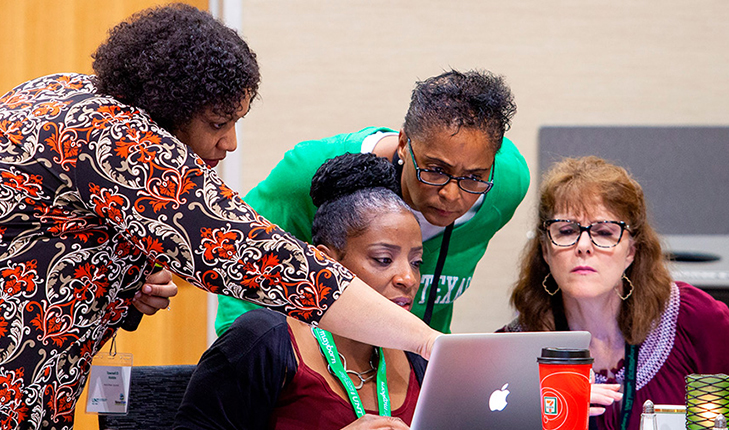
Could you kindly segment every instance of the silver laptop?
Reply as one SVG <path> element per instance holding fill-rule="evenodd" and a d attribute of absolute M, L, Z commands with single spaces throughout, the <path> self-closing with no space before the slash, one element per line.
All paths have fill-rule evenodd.
<path fill-rule="evenodd" d="M 537 358 L 543 347 L 588 348 L 591 334 L 584 331 L 565 332 L 486 333 L 480 334 L 453 334 L 441 335 L 436 339 L 430 361 L 426 370 L 411 426 L 411 430 L 512 429 L 541 429 L 541 406 Z"/>

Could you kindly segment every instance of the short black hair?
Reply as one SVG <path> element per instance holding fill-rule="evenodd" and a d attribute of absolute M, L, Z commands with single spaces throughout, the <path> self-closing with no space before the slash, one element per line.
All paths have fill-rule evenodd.
<path fill-rule="evenodd" d="M 496 146 L 495 150 L 499 149 L 505 132 L 509 129 L 511 120 L 516 112 L 516 105 L 512 94 L 503 77 L 487 71 L 472 70 L 464 73 L 455 70 L 451 70 L 422 81 L 418 81 L 412 93 L 410 106 L 406 115 L 403 130 L 410 137 L 425 138 L 431 131 L 450 130 L 455 134 L 462 128 L 470 128 L 480 130 L 488 134 Z"/>
<path fill-rule="evenodd" d="M 111 29 L 108 38 L 92 56 L 98 92 L 144 110 L 161 126 L 173 133 L 209 108 L 220 116 L 231 117 L 242 107 L 241 103 L 247 95 L 252 100 L 257 94 L 260 76 L 255 54 L 233 29 L 227 27 L 208 13 L 186 4 L 173 4 L 141 11 Z"/>
<path fill-rule="evenodd" d="M 318 208 L 312 223 L 312 242 L 316 245 L 322 244 L 343 254 L 347 243 L 347 239 L 362 234 L 368 227 L 373 218 L 384 213 L 404 211 L 412 213 L 408 205 L 398 196 L 399 186 L 394 166 L 389 160 L 370 153 L 347 153 L 326 161 L 313 176 L 310 194 L 313 201 Z"/>

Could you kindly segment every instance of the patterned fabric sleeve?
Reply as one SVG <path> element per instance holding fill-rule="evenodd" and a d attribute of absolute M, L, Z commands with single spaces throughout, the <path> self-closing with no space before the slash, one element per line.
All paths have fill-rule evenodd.
<path fill-rule="evenodd" d="M 325 258 L 318 251 L 279 229 L 258 215 L 221 181 L 219 177 L 185 146 L 148 121 L 136 119 L 140 115 L 118 116 L 127 113 L 121 110 L 104 128 L 95 127 L 87 144 L 80 145 L 77 164 L 74 170 L 74 186 L 89 209 L 109 224 L 120 242 L 130 242 L 151 259 L 161 263 L 190 282 L 209 291 L 249 299 L 309 322 L 316 322 L 352 277 L 342 266 Z M 91 122 L 104 120 L 100 111 L 114 106 L 114 100 L 106 99 L 107 105 L 95 106 L 99 99 L 92 99 L 89 104 L 81 104 L 67 115 L 65 127 L 72 129 L 85 128 Z"/>
<path fill-rule="evenodd" d="M 310 323 L 316 323 L 354 277 L 345 268 L 260 217 L 179 141 L 156 125 L 144 112 L 96 94 L 91 77 L 82 75 L 50 75 L 23 84 L 0 97 L 0 393 L 0 430 L 19 428 L 67 429 L 73 427 L 73 414 L 93 358 L 119 326 L 153 263 L 158 262 L 192 283 L 211 292 L 252 300 Z"/>

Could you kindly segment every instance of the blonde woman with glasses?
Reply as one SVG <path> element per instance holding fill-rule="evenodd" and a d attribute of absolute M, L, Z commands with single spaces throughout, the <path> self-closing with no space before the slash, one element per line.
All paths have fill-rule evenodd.
<path fill-rule="evenodd" d="M 543 178 L 540 194 L 536 237 L 528 244 L 522 259 L 520 276 L 510 300 L 518 312 L 518 318 L 506 327 L 504 331 L 586 330 L 592 334 L 590 349 L 593 358 L 596 383 L 593 387 L 591 428 L 639 430 L 641 407 L 648 398 L 656 404 L 684 404 L 685 376 L 692 373 L 727 373 L 729 365 L 729 308 L 706 293 L 690 285 L 672 279 L 666 266 L 658 236 L 649 223 L 642 187 L 623 169 L 596 157 L 577 159 L 567 159 L 555 165 Z"/>

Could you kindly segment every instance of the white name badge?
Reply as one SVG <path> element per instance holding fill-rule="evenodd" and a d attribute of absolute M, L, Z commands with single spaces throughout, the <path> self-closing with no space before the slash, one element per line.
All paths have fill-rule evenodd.
<path fill-rule="evenodd" d="M 88 385 L 88 396 L 86 408 L 86 413 L 111 414 L 126 414 L 128 405 L 131 369 L 132 363 L 132 354 L 126 353 L 120 353 L 112 354 L 101 352 L 94 357 Z"/>

